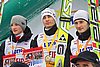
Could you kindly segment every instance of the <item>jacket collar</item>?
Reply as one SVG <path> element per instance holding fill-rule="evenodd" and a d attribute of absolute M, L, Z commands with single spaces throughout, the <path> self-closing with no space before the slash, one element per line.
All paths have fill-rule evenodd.
<path fill-rule="evenodd" d="M 56 23 L 51 29 L 47 30 L 46 31 L 44 27 L 44 30 L 45 34 L 49 36 L 54 35 L 57 29 L 58 29 Z"/>

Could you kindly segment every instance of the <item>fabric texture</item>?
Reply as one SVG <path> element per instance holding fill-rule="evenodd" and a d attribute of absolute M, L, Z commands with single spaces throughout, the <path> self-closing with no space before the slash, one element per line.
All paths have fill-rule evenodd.
<path fill-rule="evenodd" d="M 99 59 L 97 55 L 93 52 L 87 51 L 83 51 L 85 52 L 81 52 L 77 57 L 72 59 L 71 62 L 74 63 L 75 63 L 80 60 L 84 60 L 95 63 L 99 63 Z"/>
<path fill-rule="evenodd" d="M 85 50 L 84 48 L 86 48 L 86 51 L 93 51 L 93 46 L 92 46 L 94 44 L 92 43 L 91 36 L 90 36 L 91 35 L 90 28 L 88 28 L 85 32 L 81 33 L 80 35 L 78 31 L 76 31 L 76 35 L 78 36 L 71 41 L 71 47 L 70 47 L 71 48 L 71 53 L 72 53 L 72 55 L 77 55 L 78 53 L 83 52 Z M 80 51 L 78 51 L 78 48 L 80 49 Z M 78 45 L 81 45 L 78 47 Z M 90 39 L 89 38 L 90 38 Z M 89 40 L 88 39 L 89 39 Z M 86 45 L 87 45 L 87 46 Z M 85 46 L 86 46 L 86 47 Z M 77 51 L 78 51 L 78 52 Z"/>
<path fill-rule="evenodd" d="M 53 17 L 56 23 L 56 14 L 54 10 L 49 8 L 46 8 L 46 9 L 42 11 L 41 16 L 42 16 L 41 19 L 42 20 L 45 15 L 49 15 Z"/>
<path fill-rule="evenodd" d="M 85 21 L 89 22 L 89 15 L 87 11 L 83 10 L 79 10 L 74 14 L 73 21 L 80 19 L 87 20 Z"/>
<path fill-rule="evenodd" d="M 18 15 L 16 15 L 12 17 L 11 21 L 11 25 L 14 23 L 19 24 L 22 28 L 24 31 L 27 25 L 27 19 L 25 17 Z"/>

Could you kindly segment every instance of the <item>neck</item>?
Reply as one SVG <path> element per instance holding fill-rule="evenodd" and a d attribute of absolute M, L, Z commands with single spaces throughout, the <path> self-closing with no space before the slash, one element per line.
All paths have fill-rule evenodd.
<path fill-rule="evenodd" d="M 45 30 L 49 30 L 53 27 L 45 27 Z"/>
<path fill-rule="evenodd" d="M 25 33 L 21 33 L 14 36 L 21 36 L 21 38 L 24 34 Z"/>
<path fill-rule="evenodd" d="M 76 34 L 78 37 L 78 39 L 83 40 L 81 41 L 87 40 L 90 36 L 91 35 L 90 28 L 89 28 L 84 32 L 80 34 L 77 30 Z"/>
<path fill-rule="evenodd" d="M 56 24 L 49 29 L 44 28 L 44 30 L 45 34 L 50 36 L 51 35 L 55 34 L 56 30 L 58 29 Z"/>

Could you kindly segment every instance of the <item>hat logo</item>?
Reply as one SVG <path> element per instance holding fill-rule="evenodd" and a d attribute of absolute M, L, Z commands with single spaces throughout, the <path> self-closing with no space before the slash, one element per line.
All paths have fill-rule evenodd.
<path fill-rule="evenodd" d="M 100 60 L 96 59 L 97 62 Z"/>
<path fill-rule="evenodd" d="M 21 21 L 22 25 L 26 25 L 24 24 L 26 23 L 22 22 Z"/>
<path fill-rule="evenodd" d="M 56 17 L 55 14 L 48 11 L 41 14 L 47 13 L 50 13 L 51 14 L 55 17 Z"/>

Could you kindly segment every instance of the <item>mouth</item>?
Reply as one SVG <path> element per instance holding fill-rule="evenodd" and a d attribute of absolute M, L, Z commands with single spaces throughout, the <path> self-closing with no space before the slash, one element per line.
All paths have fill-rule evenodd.
<path fill-rule="evenodd" d="M 78 28 L 78 30 L 82 30 L 84 28 Z"/>
<path fill-rule="evenodd" d="M 51 24 L 51 22 L 47 22 L 44 24 L 49 25 Z"/>
<path fill-rule="evenodd" d="M 51 23 L 46 23 L 46 25 L 49 25 Z"/>
<path fill-rule="evenodd" d="M 18 30 L 13 30 L 13 32 L 16 32 Z"/>

